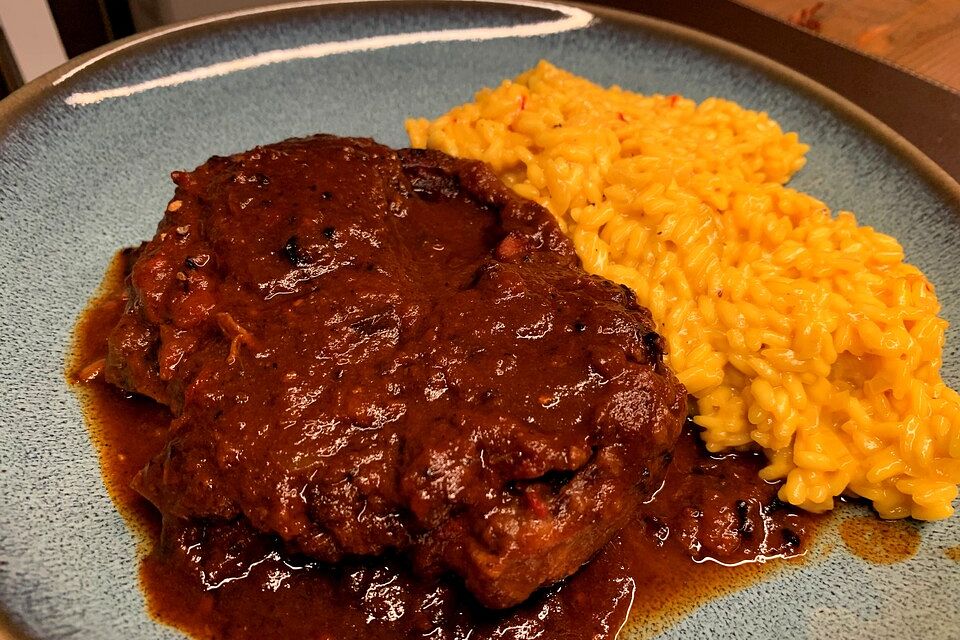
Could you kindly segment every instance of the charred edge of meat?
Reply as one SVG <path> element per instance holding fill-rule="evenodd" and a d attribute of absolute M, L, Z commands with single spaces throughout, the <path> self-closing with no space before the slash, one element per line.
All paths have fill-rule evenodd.
<path fill-rule="evenodd" d="M 282 249 L 282 253 L 287 260 L 295 267 L 307 266 L 310 262 L 309 257 L 301 248 L 299 244 L 299 240 L 297 236 L 293 234 L 287 241 Z"/>
<path fill-rule="evenodd" d="M 435 201 L 441 198 L 453 199 L 463 193 L 459 177 L 444 170 L 436 167 L 415 166 L 408 168 L 407 173 L 415 192 L 426 201 Z"/>
<path fill-rule="evenodd" d="M 785 544 L 792 549 L 796 549 L 800 547 L 801 541 L 799 537 L 792 529 L 784 527 L 782 530 L 782 534 Z"/>
<path fill-rule="evenodd" d="M 665 350 L 664 338 L 655 332 L 648 332 L 643 335 L 641 340 L 647 351 L 650 362 L 657 364 L 662 363 Z"/>
<path fill-rule="evenodd" d="M 752 538 L 754 531 L 754 524 L 749 515 L 749 503 L 741 499 L 736 502 L 736 510 L 738 521 L 738 530 L 743 538 L 748 539 Z"/>
<path fill-rule="evenodd" d="M 787 508 L 788 505 L 781 500 L 775 495 L 768 504 L 764 505 L 763 510 L 764 515 L 765 515 Z"/>

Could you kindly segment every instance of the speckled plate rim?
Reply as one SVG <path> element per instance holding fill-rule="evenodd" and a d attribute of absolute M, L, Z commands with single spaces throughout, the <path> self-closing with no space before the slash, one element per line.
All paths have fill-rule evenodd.
<path fill-rule="evenodd" d="M 948 173 L 900 134 L 871 114 L 841 95 L 801 73 L 772 59 L 724 39 L 678 24 L 622 10 L 585 3 L 561 2 L 549 0 L 542 3 L 543 10 L 549 10 L 551 5 L 566 5 L 584 9 L 600 19 L 635 27 L 721 54 L 729 59 L 742 63 L 808 96 L 814 97 L 824 108 L 833 112 L 886 146 L 960 210 L 960 185 Z M 275 5 L 228 12 L 160 27 L 113 42 L 81 55 L 31 81 L 0 102 L 0 138 L 20 120 L 30 117 L 32 111 L 69 78 L 80 77 L 87 70 L 96 70 L 101 63 L 110 63 L 113 55 L 120 52 L 136 54 L 137 50 L 149 47 L 169 45 L 210 29 L 254 20 L 263 15 L 295 12 L 329 5 L 346 6 L 354 5 L 361 9 L 374 10 L 379 6 L 401 4 L 408 0 L 303 0 Z M 13 625 L 4 607 L 0 602 L 0 632 L 13 640 L 34 640 Z M 457 0 L 412 0 L 409 4 L 442 6 L 452 4 Z M 471 0 L 478 5 L 513 6 L 509 0 Z"/>

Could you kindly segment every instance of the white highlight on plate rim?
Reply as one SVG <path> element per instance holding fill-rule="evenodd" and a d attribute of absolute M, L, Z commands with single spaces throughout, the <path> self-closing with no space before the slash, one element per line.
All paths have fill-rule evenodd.
<path fill-rule="evenodd" d="M 563 18 L 518 25 L 423 31 L 374 36 L 341 41 L 317 43 L 286 49 L 276 49 L 183 71 L 141 82 L 103 90 L 71 93 L 65 100 L 66 105 L 77 106 L 95 104 L 108 99 L 126 97 L 154 89 L 174 86 L 289 61 L 315 59 L 347 53 L 379 50 L 416 44 L 439 42 L 485 41 L 508 38 L 523 38 L 550 35 L 585 28 L 593 22 L 595 15 L 582 8 L 532 0 L 462 0 L 476 3 L 509 5 L 537 8 L 558 12 Z M 106 57 L 136 44 L 177 31 L 231 18 L 278 11 L 291 8 L 345 3 L 344 2 L 297 2 L 250 10 L 243 10 L 171 27 L 132 41 L 92 58 L 56 79 L 52 84 L 57 85 Z M 346 3 L 371 2 L 378 0 L 347 0 Z"/>

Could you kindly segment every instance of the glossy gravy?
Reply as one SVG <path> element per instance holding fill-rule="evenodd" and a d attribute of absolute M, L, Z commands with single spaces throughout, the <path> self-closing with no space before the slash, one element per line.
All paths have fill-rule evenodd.
<path fill-rule="evenodd" d="M 351 638 L 613 638 L 630 620 L 669 623 L 711 598 L 736 591 L 784 564 L 756 560 L 803 555 L 816 524 L 816 517 L 793 509 L 776 500 L 777 487 L 758 480 L 757 473 L 763 462 L 760 454 L 707 455 L 690 424 L 679 441 L 665 485 L 635 519 L 585 567 L 572 577 L 537 594 L 521 606 L 498 612 L 480 607 L 456 581 L 448 579 L 425 581 L 414 577 L 399 557 L 327 566 L 284 554 L 276 540 L 253 531 L 240 522 L 162 528 L 158 512 L 129 486 L 134 475 L 161 449 L 171 417 L 166 408 L 152 401 L 127 395 L 96 378 L 75 386 L 84 403 L 92 440 L 98 445 L 105 484 L 128 524 L 143 534 L 142 584 L 150 612 L 161 622 L 172 625 L 197 638 L 249 640 Z M 118 258 L 106 275 L 101 294 L 78 321 L 74 357 L 68 372 L 74 382 L 84 367 L 104 356 L 106 336 L 122 310 L 122 260 Z"/>

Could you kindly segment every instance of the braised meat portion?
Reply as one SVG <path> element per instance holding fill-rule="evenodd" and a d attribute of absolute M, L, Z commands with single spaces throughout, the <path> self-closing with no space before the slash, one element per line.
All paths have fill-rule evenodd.
<path fill-rule="evenodd" d="M 105 373 L 109 382 L 169 405 L 175 415 L 166 449 L 141 471 L 134 484 L 169 520 L 246 521 L 256 529 L 276 535 L 289 550 L 332 563 L 351 556 L 403 553 L 424 574 L 455 572 L 480 602 L 492 608 L 517 604 L 537 588 L 575 572 L 631 517 L 637 504 L 659 487 L 686 411 L 686 392 L 662 362 L 663 341 L 629 290 L 583 272 L 569 242 L 546 210 L 514 195 L 483 165 L 428 151 L 392 150 L 368 140 L 320 135 L 262 147 L 230 157 L 214 157 L 195 171 L 174 173 L 177 189 L 154 238 L 141 249 L 128 277 L 127 308 L 111 335 Z"/>

